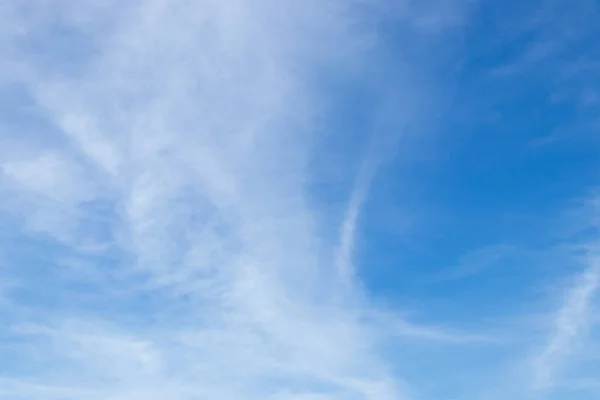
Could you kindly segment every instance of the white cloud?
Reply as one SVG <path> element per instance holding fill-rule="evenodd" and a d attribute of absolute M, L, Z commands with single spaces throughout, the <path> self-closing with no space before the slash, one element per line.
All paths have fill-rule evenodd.
<path fill-rule="evenodd" d="M 593 317 L 594 303 L 600 284 L 600 260 L 596 240 L 592 238 L 592 241 L 584 247 L 585 252 L 584 261 L 585 269 L 575 277 L 573 284 L 568 286 L 561 305 L 554 315 L 554 328 L 547 343 L 540 353 L 533 359 L 533 386 L 537 389 L 546 389 L 560 384 L 562 370 L 575 360 L 574 358 L 589 345 L 587 341 L 590 328 L 594 325 Z M 597 229 L 598 225 L 596 219 L 598 210 L 596 198 L 591 203 L 592 208 L 591 213 L 586 219 L 591 220 L 593 229 Z"/>
<path fill-rule="evenodd" d="M 589 322 L 590 304 L 594 295 L 597 291 L 600 278 L 597 265 L 593 265 L 584 272 L 574 287 L 569 291 L 565 302 L 556 315 L 555 330 L 547 346 L 535 362 L 535 386 L 542 387 L 552 386 L 555 374 L 565 359 L 569 357 L 582 339 Z"/>
<path fill-rule="evenodd" d="M 68 305 L 34 304 L 13 325 L 38 319 L 38 328 L 20 332 L 10 340 L 22 352 L 11 371 L 0 383 L 2 396 L 32 399 L 243 399 L 403 399 L 406 388 L 395 378 L 377 350 L 379 329 L 363 321 L 364 303 L 339 301 L 335 275 L 316 250 L 321 244 L 315 233 L 315 218 L 306 199 L 307 165 L 322 99 L 315 84 L 326 69 L 342 74 L 358 66 L 374 35 L 362 26 L 350 2 L 204 1 L 151 1 L 103 6 L 100 2 L 87 5 L 58 1 L 30 15 L 16 4 L 11 12 L 20 33 L 4 32 L 3 43 L 19 68 L 2 68 L 35 104 L 37 115 L 47 125 L 28 135 L 32 157 L 17 160 L 3 151 L 2 168 L 16 199 L 5 211 L 66 245 L 70 260 L 87 253 L 86 268 L 96 268 L 99 273 L 86 273 L 91 297 L 80 303 L 75 296 Z M 342 241 L 342 263 L 349 269 L 353 231 L 372 173 L 361 179 L 351 203 Z M 67 294 L 81 289 L 61 280 L 73 272 L 62 259 L 48 260 L 43 268 L 63 269 L 52 272 Z M 411 336 L 438 339 L 442 336 L 411 326 Z M 69 44 L 68 49 L 38 50 L 61 40 Z M 100 312 L 99 298 L 110 312 Z M 36 235 L 26 230 L 29 239 L 38 240 Z"/>
<path fill-rule="evenodd" d="M 5 177 L 12 181 L 24 191 L 60 202 L 71 202 L 75 204 L 84 200 L 91 195 L 91 189 L 89 183 L 84 180 L 78 165 L 56 152 L 47 152 L 38 155 L 31 159 L 19 160 L 5 162 L 2 167 Z"/>

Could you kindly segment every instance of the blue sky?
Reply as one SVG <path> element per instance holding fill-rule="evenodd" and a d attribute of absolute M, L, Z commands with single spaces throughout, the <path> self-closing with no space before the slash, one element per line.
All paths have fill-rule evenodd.
<path fill-rule="evenodd" d="M 256 0 L 14 1 L 0 5 L 0 280 L 0 398 L 10 400 L 197 400 L 201 399 L 354 400 L 532 400 L 597 399 L 600 394 L 600 231 L 600 119 L 600 4 L 596 1 L 377 0 L 285 1 Z"/>

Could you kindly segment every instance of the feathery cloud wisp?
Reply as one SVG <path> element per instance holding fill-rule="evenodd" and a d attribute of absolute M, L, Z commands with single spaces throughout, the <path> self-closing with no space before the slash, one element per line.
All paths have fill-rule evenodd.
<path fill-rule="evenodd" d="M 561 306 L 557 311 L 554 320 L 554 328 L 547 344 L 533 362 L 534 374 L 533 386 L 538 389 L 548 388 L 554 386 L 557 380 L 561 369 L 578 350 L 585 341 L 588 330 L 593 323 L 592 313 L 594 300 L 600 285 L 600 260 L 598 256 L 597 244 L 593 242 L 585 246 L 585 269 L 575 277 L 574 283 L 568 288 Z M 597 205 L 593 204 L 595 208 L 592 212 L 593 227 L 597 229 Z"/>
<path fill-rule="evenodd" d="M 393 375 L 377 352 L 377 328 L 363 321 L 361 305 L 340 304 L 331 290 L 337 278 L 319 256 L 314 217 L 305 198 L 308 156 L 321 99 L 315 84 L 324 70 L 334 69 L 339 75 L 359 64 L 373 37 L 356 16 L 351 1 L 318 2 L 168 1 L 151 0 L 124 4 L 97 2 L 82 4 L 63 2 L 7 5 L 2 45 L 12 62 L 2 64 L 2 74 L 15 98 L 5 130 L 18 125 L 20 139 L 2 135 L 2 190 L 11 195 L 2 202 L 5 218 L 20 227 L 10 259 L 13 277 L 23 285 L 9 301 L 24 311 L 6 316 L 6 347 L 1 350 L 11 372 L 0 379 L 0 395 L 13 398 L 80 399 L 188 399 L 200 397 L 224 399 L 350 399 L 404 399 L 403 383 Z M 368 175 L 352 201 L 342 252 L 347 255 L 359 208 L 368 189 Z M 36 260 L 31 249 L 44 255 Z"/>

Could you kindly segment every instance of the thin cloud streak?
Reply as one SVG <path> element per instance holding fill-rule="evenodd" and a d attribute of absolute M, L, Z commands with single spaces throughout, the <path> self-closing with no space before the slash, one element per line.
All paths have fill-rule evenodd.
<path fill-rule="evenodd" d="M 596 259 L 585 272 L 581 274 L 576 284 L 569 292 L 563 305 L 557 313 L 555 321 L 555 329 L 549 342 L 534 364 L 535 371 L 534 388 L 546 388 L 554 386 L 555 375 L 561 368 L 563 364 L 573 353 L 580 340 L 584 339 L 585 331 L 589 324 L 591 304 L 600 282 L 600 269 Z"/>
<path fill-rule="evenodd" d="M 585 343 L 590 329 L 594 325 L 593 316 L 594 302 L 600 286 L 600 261 L 596 239 L 592 239 L 590 243 L 583 247 L 585 252 L 584 260 L 586 268 L 574 278 L 574 282 L 565 295 L 563 304 L 556 312 L 554 319 L 554 329 L 545 347 L 533 361 L 533 388 L 538 389 L 547 389 L 555 386 L 561 382 L 560 374 Z M 596 220 L 598 213 L 597 200 L 595 197 L 592 202 L 591 218 L 593 230 L 599 227 Z"/>

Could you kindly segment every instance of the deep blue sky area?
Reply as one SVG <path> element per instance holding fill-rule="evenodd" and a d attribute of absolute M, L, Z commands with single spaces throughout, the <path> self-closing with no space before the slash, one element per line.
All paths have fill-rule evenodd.
<path fill-rule="evenodd" d="M 454 40 L 447 46 L 449 62 L 437 85 L 445 89 L 452 99 L 443 109 L 431 148 L 414 150 L 410 142 L 383 168 L 364 211 L 364 229 L 359 240 L 361 275 L 369 288 L 379 296 L 408 300 L 417 296 L 424 302 L 444 303 L 449 311 L 463 314 L 466 305 L 481 318 L 500 310 L 509 314 L 527 300 L 529 286 L 547 284 L 556 271 L 564 273 L 574 267 L 559 257 L 542 257 L 542 253 L 570 228 L 564 226 L 565 213 L 589 196 L 598 179 L 598 126 L 593 111 L 599 103 L 587 104 L 584 99 L 586 91 L 596 86 L 597 78 L 591 71 L 588 77 L 568 71 L 583 59 L 593 59 L 598 52 L 597 37 L 598 28 L 583 13 L 597 8 L 594 4 L 582 2 L 568 7 L 560 3 L 542 11 L 537 2 L 507 3 L 482 2 L 473 12 L 473 24 L 452 33 Z M 491 261 L 480 260 L 484 266 L 464 276 L 435 279 L 437 270 L 459 268 L 462 260 L 471 253 L 499 246 L 510 248 L 490 252 Z M 395 208 L 398 219 L 376 217 L 386 207 Z M 411 156 L 411 150 L 435 154 L 421 158 Z M 510 291 L 511 295 L 497 305 L 495 299 Z M 531 55 L 533 46 L 540 46 L 539 55 Z M 553 28 L 544 23 L 543 19 L 555 21 Z"/>

